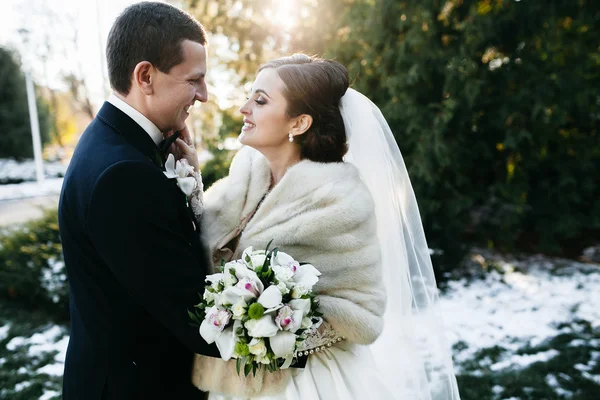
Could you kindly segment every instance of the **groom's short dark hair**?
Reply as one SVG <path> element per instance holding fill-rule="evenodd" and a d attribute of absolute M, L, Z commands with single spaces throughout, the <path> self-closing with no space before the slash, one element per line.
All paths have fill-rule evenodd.
<path fill-rule="evenodd" d="M 168 73 L 172 67 L 183 61 L 183 54 L 181 44 L 186 39 L 205 45 L 207 42 L 206 33 L 202 25 L 187 13 L 169 4 L 156 2 L 142 2 L 130 6 L 118 17 L 112 27 L 108 37 L 106 52 L 109 78 L 111 86 L 114 90 L 125 95 L 129 93 L 131 86 L 131 77 L 136 65 L 142 61 L 147 61 L 153 64 L 161 72 Z"/>

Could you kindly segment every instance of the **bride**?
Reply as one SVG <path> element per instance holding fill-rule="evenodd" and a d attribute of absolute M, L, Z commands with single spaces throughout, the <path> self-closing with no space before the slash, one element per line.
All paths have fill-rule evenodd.
<path fill-rule="evenodd" d="M 437 308 L 437 289 L 416 201 L 402 157 L 388 125 L 377 107 L 364 96 L 349 87 L 348 71 L 340 63 L 298 54 L 269 62 L 260 68 L 247 102 L 240 108 L 245 121 L 239 140 L 244 146 L 233 159 L 229 176 L 214 184 L 204 195 L 203 230 L 215 262 L 238 258 L 246 247 L 264 248 L 272 238 L 276 246 L 296 259 L 314 265 L 323 274 L 315 288 L 325 320 L 316 334 L 307 340 L 304 349 L 310 355 L 300 357 L 298 367 L 271 373 L 262 368 L 256 376 L 238 377 L 234 362 L 196 355 L 192 380 L 199 389 L 211 392 L 211 399 L 244 398 L 279 399 L 345 399 L 454 400 L 459 399 L 449 348 L 445 342 Z"/>

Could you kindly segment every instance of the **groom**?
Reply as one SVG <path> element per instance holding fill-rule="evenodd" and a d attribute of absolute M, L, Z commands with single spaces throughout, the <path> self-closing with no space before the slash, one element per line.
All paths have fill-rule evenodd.
<path fill-rule="evenodd" d="M 102 107 L 80 139 L 65 177 L 59 205 L 59 223 L 70 288 L 71 335 L 65 363 L 63 396 L 66 400 L 117 399 L 200 399 L 203 395 L 189 383 L 194 353 L 218 357 L 217 347 L 206 344 L 196 329 L 189 325 L 186 310 L 199 300 L 197 293 L 202 291 L 209 264 L 209 258 L 199 239 L 198 225 L 194 223 L 184 195 L 173 180 L 167 179 L 163 172 L 164 155 L 159 151 L 164 132 L 184 129 L 189 108 L 197 101 L 206 102 L 206 36 L 203 27 L 188 14 L 168 4 L 145 2 L 130 6 L 117 19 L 109 35 L 107 46 L 108 72 L 114 93 Z"/>

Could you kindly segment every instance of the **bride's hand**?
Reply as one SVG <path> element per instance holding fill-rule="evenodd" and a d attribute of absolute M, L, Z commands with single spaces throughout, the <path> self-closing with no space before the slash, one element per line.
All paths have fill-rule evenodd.
<path fill-rule="evenodd" d="M 174 156 L 178 160 L 182 159 L 186 159 L 191 166 L 194 167 L 194 171 L 199 171 L 199 165 L 198 156 L 189 131 L 186 125 L 186 127 L 180 131 L 180 135 L 178 139 L 172 144 L 169 150 Z M 165 138 L 171 136 L 175 132 L 170 132 L 165 134 Z"/>

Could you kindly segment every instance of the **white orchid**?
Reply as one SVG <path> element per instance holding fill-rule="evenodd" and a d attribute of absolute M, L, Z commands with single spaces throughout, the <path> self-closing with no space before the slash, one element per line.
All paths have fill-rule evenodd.
<path fill-rule="evenodd" d="M 293 333 L 288 331 L 279 331 L 275 336 L 270 338 L 269 340 L 271 348 L 275 356 L 279 358 L 287 358 L 293 355 L 296 343 L 297 336 Z"/>
<path fill-rule="evenodd" d="M 293 299 L 295 300 L 291 300 L 289 304 L 292 309 L 295 310 L 301 311 L 303 315 L 304 316 L 308 315 L 311 309 L 311 300 L 309 299 Z"/>
<path fill-rule="evenodd" d="M 204 338 L 206 342 L 210 344 L 214 343 L 216 339 L 223 331 L 229 322 L 231 317 L 231 313 L 225 310 L 220 309 L 216 306 L 212 306 L 208 311 L 205 318 L 200 327 L 200 335 Z"/>
<path fill-rule="evenodd" d="M 178 186 L 186 196 L 190 196 L 195 188 L 197 183 L 195 178 L 192 176 L 194 169 L 188 162 L 186 159 L 182 159 L 175 162 L 174 154 L 169 154 L 165 163 L 165 169 L 164 173 L 167 178 L 172 179 L 176 179 Z"/>
<path fill-rule="evenodd" d="M 294 264 L 298 264 L 296 260 L 285 252 L 277 251 L 277 253 L 273 255 L 271 262 L 272 267 L 273 266 L 288 266 Z"/>
<path fill-rule="evenodd" d="M 300 285 L 310 291 L 313 287 L 318 281 L 321 274 L 313 265 L 309 264 L 304 264 L 299 266 L 293 278 L 294 282 L 298 285 Z"/>
<path fill-rule="evenodd" d="M 271 315 L 264 315 L 263 317 L 257 320 L 253 319 L 247 321 L 244 325 L 248 332 L 248 335 L 252 337 L 257 338 L 272 337 L 276 335 L 279 330 L 276 324 L 275 324 Z"/>
<path fill-rule="evenodd" d="M 274 265 L 272 268 L 276 278 L 280 282 L 287 283 L 291 282 L 293 277 L 297 270 L 297 266 L 293 265 L 288 265 L 284 266 L 278 265 Z"/>
<path fill-rule="evenodd" d="M 320 273 L 315 267 L 309 264 L 302 265 L 286 253 L 275 251 L 271 253 L 249 247 L 243 251 L 242 258 L 225 264 L 222 272 L 207 276 L 206 281 L 210 285 L 204 293 L 204 301 L 207 312 L 200 328 L 200 335 L 209 343 L 217 343 L 222 359 L 238 358 L 238 362 L 247 367 L 245 356 L 251 355 L 252 368 L 263 365 L 270 370 L 287 368 L 291 365 L 296 348 L 306 333 L 315 329 L 315 321 L 319 319 L 314 316 L 315 299 L 312 290 L 319 279 Z M 278 367 L 271 366 L 273 359 L 278 361 Z M 240 339 L 242 337 L 249 337 L 250 343 Z M 259 268 L 267 264 L 270 270 Z"/>
<path fill-rule="evenodd" d="M 285 305 L 278 311 L 278 315 L 275 319 L 275 323 L 279 329 L 289 331 L 295 333 L 300 327 L 302 322 L 303 316 L 303 312 L 300 310 L 294 310 L 289 306 Z"/>

